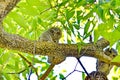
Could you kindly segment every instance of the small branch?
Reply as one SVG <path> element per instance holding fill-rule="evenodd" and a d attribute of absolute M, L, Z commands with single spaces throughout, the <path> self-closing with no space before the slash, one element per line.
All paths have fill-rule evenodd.
<path fill-rule="evenodd" d="M 89 42 L 92 43 L 93 41 L 92 35 L 90 35 L 89 38 Z"/>
<path fill-rule="evenodd" d="M 17 54 L 23 59 L 31 66 L 32 66 L 32 63 L 25 58 L 24 56 L 19 53 Z"/>
<path fill-rule="evenodd" d="M 18 74 L 22 73 L 27 70 L 26 68 L 18 72 L 9 72 L 6 74 Z M 30 67 L 29 65 L 28 67 Z"/>
<path fill-rule="evenodd" d="M 48 0 L 50 7 L 52 7 L 51 0 Z"/>
<path fill-rule="evenodd" d="M 78 61 L 83 69 L 87 75 L 88 77 L 89 75 L 87 71 L 83 65 L 79 58 L 77 58 Z"/>
<path fill-rule="evenodd" d="M 36 69 L 32 64 L 31 62 L 27 60 L 24 56 L 19 53 L 18 54 L 19 56 L 26 61 L 29 65 L 30 66 L 34 69 L 37 76 L 38 76 L 37 70 Z"/>
<path fill-rule="evenodd" d="M 76 69 L 78 62 L 77 62 L 73 71 L 68 74 L 67 76 L 62 79 L 63 80 L 64 80 L 69 76 L 76 71 L 79 72 L 83 72 L 83 73 L 85 72 L 81 71 L 76 70 Z"/>
<path fill-rule="evenodd" d="M 0 1 L 0 24 L 2 22 L 4 18 L 16 5 L 20 0 L 6 0 L 4 1 Z"/>
<path fill-rule="evenodd" d="M 47 70 L 42 76 L 39 80 L 45 80 L 46 78 L 54 67 L 55 65 L 56 64 L 51 64 Z"/>
<path fill-rule="evenodd" d="M 40 15 L 53 8 L 55 8 L 59 5 L 55 5 L 55 6 L 52 7 L 52 6 L 40 12 Z"/>

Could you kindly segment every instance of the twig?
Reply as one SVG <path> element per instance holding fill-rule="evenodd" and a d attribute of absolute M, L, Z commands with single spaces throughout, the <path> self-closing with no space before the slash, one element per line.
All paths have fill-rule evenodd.
<path fill-rule="evenodd" d="M 87 71 L 83 65 L 79 58 L 77 58 L 77 59 L 80 64 L 87 75 L 88 77 L 89 75 Z"/>
<path fill-rule="evenodd" d="M 51 64 L 49 68 L 47 70 L 42 76 L 39 80 L 45 80 L 45 79 L 49 74 L 53 68 L 54 68 L 55 64 Z"/>
<path fill-rule="evenodd" d="M 19 53 L 17 54 L 23 59 L 31 66 L 32 66 L 31 62 L 27 60 L 24 56 Z"/>
<path fill-rule="evenodd" d="M 93 39 L 91 34 L 89 37 L 89 41 L 91 44 Z"/>
<path fill-rule="evenodd" d="M 73 71 L 69 73 L 66 77 L 62 78 L 62 80 L 64 80 L 70 75 L 76 71 L 79 72 L 83 72 L 83 73 L 85 72 L 81 71 L 76 70 L 76 69 L 78 62 L 77 62 Z"/>
<path fill-rule="evenodd" d="M 31 62 L 27 60 L 24 56 L 19 53 L 17 54 L 24 59 L 29 65 L 30 66 L 34 69 L 37 76 L 38 76 L 38 74 L 36 68 L 35 69 Z"/>
<path fill-rule="evenodd" d="M 40 12 L 40 15 L 49 10 L 58 6 L 59 5 L 54 5 L 56 6 L 50 7 Z"/>
<path fill-rule="evenodd" d="M 6 74 L 18 74 L 22 73 L 27 70 L 26 68 L 18 72 L 9 72 Z M 29 65 L 28 67 L 30 67 Z"/>

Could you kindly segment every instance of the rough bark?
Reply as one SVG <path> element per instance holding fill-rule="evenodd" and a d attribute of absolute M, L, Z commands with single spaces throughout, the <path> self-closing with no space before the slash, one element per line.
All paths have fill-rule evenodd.
<path fill-rule="evenodd" d="M 0 0 L 0 22 L 2 22 L 4 18 L 15 6 L 20 0 Z"/>
<path fill-rule="evenodd" d="M 58 63 L 62 62 L 65 58 L 69 56 L 78 57 L 85 56 L 89 56 L 97 58 L 102 61 L 107 62 L 105 63 L 110 63 L 111 59 L 111 58 L 105 55 L 103 49 L 104 48 L 109 45 L 109 42 L 107 40 L 103 39 L 99 40 L 96 44 L 90 43 L 89 43 L 85 45 L 81 45 L 81 49 L 79 53 L 78 46 L 75 44 L 58 44 L 47 42 L 40 42 L 36 40 L 30 40 L 25 38 L 18 35 L 12 34 L 10 34 L 4 31 L 4 30 L 1 23 L 6 15 L 7 15 L 9 11 L 10 12 L 17 3 L 18 2 L 20 1 L 18 0 L 7 0 L 3 1 L 0 1 L 0 46 L 1 48 L 5 48 L 15 50 L 17 50 L 22 52 L 31 53 L 31 54 L 34 53 L 34 46 L 35 48 L 35 53 L 41 55 L 46 55 L 55 57 L 54 63 L 58 64 Z M 116 64 L 114 63 L 113 63 L 111 64 Z"/>

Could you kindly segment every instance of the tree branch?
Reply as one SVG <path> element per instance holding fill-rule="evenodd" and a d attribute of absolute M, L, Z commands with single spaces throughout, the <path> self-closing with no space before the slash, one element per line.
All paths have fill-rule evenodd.
<path fill-rule="evenodd" d="M 56 65 L 52 64 L 51 64 L 47 70 L 42 76 L 39 80 L 45 80 L 46 78 L 54 67 Z"/>
<path fill-rule="evenodd" d="M 109 45 L 109 42 L 104 39 L 99 40 L 96 44 L 90 43 L 89 43 L 85 45 L 81 45 L 81 50 L 79 53 L 78 48 L 76 44 L 58 44 L 47 42 L 41 42 L 33 40 L 29 40 L 18 35 L 11 34 L 7 33 L 6 32 L 2 30 L 1 34 L 0 35 L 0 46 L 1 48 L 5 48 L 9 49 L 16 50 L 23 52 L 30 53 L 34 53 L 33 50 L 34 52 L 34 42 L 36 42 L 36 51 L 35 53 L 41 55 L 45 55 L 54 57 L 57 57 L 57 59 L 55 58 L 56 64 L 61 62 L 63 61 L 65 57 L 71 56 L 75 57 L 86 56 L 96 57 L 97 58 L 108 63 L 111 61 L 111 58 L 105 55 L 103 51 L 101 50 L 105 47 Z"/>
<path fill-rule="evenodd" d="M 24 56 L 19 53 L 18 54 L 19 56 L 26 61 L 29 65 L 30 66 L 33 68 L 37 76 L 38 76 L 37 70 L 30 61 L 25 58 Z"/>
<path fill-rule="evenodd" d="M 0 0 L 0 22 L 2 22 L 4 18 L 15 6 L 20 0 Z"/>

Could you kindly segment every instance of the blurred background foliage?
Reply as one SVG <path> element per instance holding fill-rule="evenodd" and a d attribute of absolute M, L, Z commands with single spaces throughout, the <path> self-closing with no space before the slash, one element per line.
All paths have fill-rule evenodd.
<path fill-rule="evenodd" d="M 118 52 L 119 55 L 120 51 L 120 4 L 120 0 L 21 0 L 17 5 L 6 17 L 3 22 L 4 29 L 9 33 L 16 34 L 20 35 L 26 38 L 33 40 L 37 40 L 42 32 L 43 32 L 52 26 L 56 26 L 61 28 L 63 32 L 63 35 L 60 41 L 62 43 L 77 43 L 81 42 L 84 43 L 89 42 L 89 36 L 91 35 L 93 39 L 93 42 L 96 42 L 100 37 L 104 37 L 106 39 L 110 41 L 110 47 L 115 47 Z M 47 57 L 35 55 L 31 55 L 27 53 L 24 53 L 16 51 L 4 49 L 0 49 L 0 78 L 4 80 L 18 80 L 22 77 L 26 80 L 30 72 L 31 67 L 30 69 L 28 62 L 26 62 L 23 58 L 18 55 L 18 53 L 22 54 L 26 59 L 32 63 L 35 68 L 34 70 L 33 68 L 33 73 L 37 72 L 39 76 L 40 77 L 49 66 L 49 63 L 47 63 Z M 112 70 L 111 74 L 112 73 L 110 77 L 114 79 L 111 80 L 118 80 L 120 76 L 120 70 L 117 66 Z M 60 79 L 60 78 L 64 77 L 61 73 L 59 74 L 55 74 L 53 70 L 49 75 L 47 80 L 52 80 L 56 79 L 56 77 Z M 118 55 L 117 58 L 113 61 L 117 62 L 120 58 Z M 34 56 L 34 61 L 33 59 Z"/>

